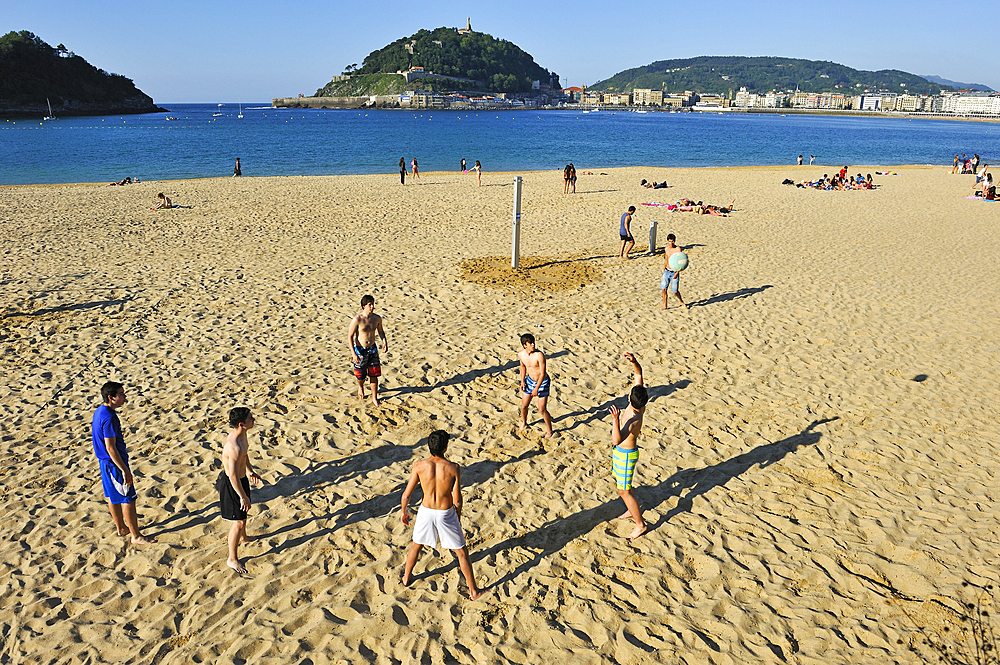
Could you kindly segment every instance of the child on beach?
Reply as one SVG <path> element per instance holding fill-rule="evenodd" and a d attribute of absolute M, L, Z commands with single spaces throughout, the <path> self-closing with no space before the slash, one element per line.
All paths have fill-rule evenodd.
<path fill-rule="evenodd" d="M 619 494 L 626 506 L 626 511 L 618 519 L 632 518 L 636 526 L 627 539 L 634 540 L 647 531 L 647 526 L 642 517 L 640 508 L 636 499 L 632 493 L 632 482 L 639 451 L 636 440 L 641 430 L 645 408 L 648 401 L 648 393 L 643 383 L 641 367 L 631 352 L 626 352 L 623 357 L 632 364 L 635 377 L 634 384 L 629 396 L 629 405 L 623 413 L 614 404 L 609 408 L 613 419 L 612 437 L 613 449 L 613 470 Z"/>
<path fill-rule="evenodd" d="M 440 539 L 441 546 L 455 552 L 469 589 L 471 601 L 479 599 L 485 592 L 477 587 L 460 520 L 462 507 L 460 467 L 444 458 L 450 435 L 442 430 L 435 430 L 428 436 L 428 447 L 431 456 L 415 463 L 408 483 L 401 500 L 401 521 L 405 526 L 409 526 L 408 502 L 419 481 L 423 497 L 414 528 L 412 545 L 407 556 L 401 583 L 407 588 L 410 584 L 412 571 L 423 546 L 436 547 Z"/>
<path fill-rule="evenodd" d="M 551 438 L 553 433 L 551 417 L 547 409 L 547 402 L 550 392 L 550 381 L 546 367 L 546 359 L 543 353 L 536 349 L 534 336 L 530 334 L 524 334 L 519 338 L 523 348 L 518 354 L 520 365 L 520 390 L 522 394 L 522 400 L 520 412 L 521 422 L 518 432 L 524 432 L 527 426 L 527 414 L 532 397 L 538 396 L 537 406 L 546 426 L 545 438 Z"/>
<path fill-rule="evenodd" d="M 150 210 L 169 209 L 173 207 L 172 203 L 169 197 L 167 197 L 162 193 L 158 193 L 157 197 L 160 201 Z"/>
<path fill-rule="evenodd" d="M 670 233 L 667 237 L 667 244 L 664 251 L 665 256 L 664 269 L 660 284 L 663 303 L 662 310 L 668 309 L 668 289 L 673 292 L 684 308 L 689 308 L 684 302 L 679 291 L 679 273 L 671 270 L 669 264 L 670 256 L 683 250 L 675 244 L 676 236 Z"/>
<path fill-rule="evenodd" d="M 254 427 L 255 421 L 247 407 L 236 407 L 229 412 L 229 424 L 233 428 L 227 437 L 223 450 L 223 469 L 217 481 L 220 498 L 221 517 L 232 522 L 228 537 L 228 554 L 227 565 L 238 573 L 243 575 L 247 571 L 238 558 L 238 548 L 240 544 L 253 541 L 257 539 L 246 534 L 246 520 L 251 505 L 250 492 L 250 483 L 261 484 L 261 478 L 254 470 L 248 458 L 247 432 Z"/>

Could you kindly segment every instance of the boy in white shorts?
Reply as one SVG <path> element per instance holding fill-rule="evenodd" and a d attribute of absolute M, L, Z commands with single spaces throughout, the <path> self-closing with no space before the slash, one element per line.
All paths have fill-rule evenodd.
<path fill-rule="evenodd" d="M 439 540 L 442 547 L 455 551 L 463 574 L 468 585 L 471 599 L 476 601 L 485 592 L 477 588 L 460 521 L 462 505 L 460 467 L 444 458 L 450 434 L 442 430 L 435 430 L 428 436 L 428 444 L 431 457 L 419 461 L 414 465 L 409 482 L 403 494 L 401 502 L 401 522 L 409 527 L 408 502 L 419 481 L 424 494 L 414 527 L 413 543 L 407 556 L 404 573 L 401 580 L 403 586 L 408 586 L 411 580 L 411 573 L 423 546 L 436 547 Z"/>

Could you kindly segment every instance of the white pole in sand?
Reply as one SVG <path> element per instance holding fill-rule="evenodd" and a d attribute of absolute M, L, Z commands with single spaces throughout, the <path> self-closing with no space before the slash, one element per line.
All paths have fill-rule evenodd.
<path fill-rule="evenodd" d="M 515 269 L 519 267 L 519 251 L 520 229 L 521 207 L 522 177 L 516 176 L 514 180 L 513 226 L 512 233 L 512 244 L 511 267 Z"/>
<path fill-rule="evenodd" d="M 656 238 L 657 232 L 657 227 L 658 223 L 655 220 L 651 222 L 649 233 L 649 240 L 648 255 L 655 255 Z"/>

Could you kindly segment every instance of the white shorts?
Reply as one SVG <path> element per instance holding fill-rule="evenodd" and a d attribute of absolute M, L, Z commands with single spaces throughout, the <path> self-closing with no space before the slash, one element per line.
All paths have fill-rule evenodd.
<path fill-rule="evenodd" d="M 444 510 L 431 509 L 421 505 L 417 515 L 414 527 L 413 542 L 425 546 L 436 547 L 439 539 L 442 546 L 447 549 L 455 550 L 463 548 L 466 544 L 461 524 L 454 507 Z"/>

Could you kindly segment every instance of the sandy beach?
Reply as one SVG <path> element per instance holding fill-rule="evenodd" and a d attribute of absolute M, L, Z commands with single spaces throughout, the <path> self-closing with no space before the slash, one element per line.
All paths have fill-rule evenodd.
<path fill-rule="evenodd" d="M 780 185 L 837 170 L 823 166 L 696 169 L 578 167 L 577 195 L 562 194 L 562 171 L 482 174 L 431 172 L 400 187 L 397 175 L 258 178 L 0 188 L 0 410 L 5 461 L 0 478 L 0 663 L 688 663 L 913 663 L 909 646 L 958 623 L 959 603 L 1000 578 L 995 498 L 1000 356 L 1000 204 L 969 200 L 973 179 L 940 167 L 890 166 L 899 176 L 876 177 L 877 191 L 824 192 Z M 465 536 L 484 597 L 474 603 L 449 550 L 425 552 L 409 589 L 398 583 L 412 532 L 400 523 L 399 501 L 413 462 L 427 455 L 426 434 L 441 427 L 454 435 L 447 457 L 463 466 Z M 90 421 L 105 380 L 122 381 L 130 398 L 120 414 L 136 480 L 140 526 L 159 543 L 138 548 L 114 533 L 90 442 Z M 230 408 L 248 405 L 258 420 L 249 436 L 251 459 L 265 481 L 254 492 L 248 532 L 262 538 L 241 548 L 248 575 L 226 568 L 226 532 L 215 489 Z M 610 405 L 624 406 L 632 378 L 623 351 L 637 354 L 650 390 L 635 482 L 649 532 L 632 542 L 611 474 Z M 388 335 L 380 408 L 360 401 L 349 363 L 346 329 L 366 292 L 374 296 Z M 691 308 L 660 311 L 663 253 L 619 260 L 618 217 L 632 204 L 637 249 L 645 252 L 650 221 L 658 220 L 660 247 L 672 232 L 691 258 L 680 288 Z M 529 331 L 549 358 L 555 438 L 547 440 L 533 405 L 528 432 L 518 434 L 518 336 Z M 509 269 L 514 175 L 523 176 L 521 270 Z M 737 208 L 729 218 L 674 212 L 642 203 L 671 203 L 682 196 Z M 182 208 L 151 212 L 158 191 Z M 671 183 L 668 190 L 643 190 L 641 178 Z"/>

